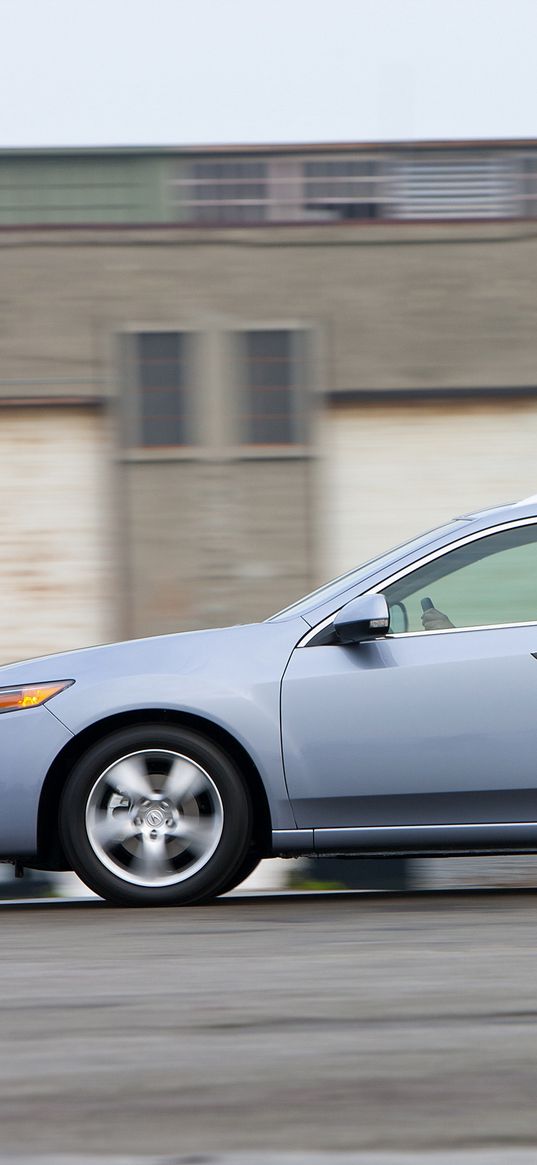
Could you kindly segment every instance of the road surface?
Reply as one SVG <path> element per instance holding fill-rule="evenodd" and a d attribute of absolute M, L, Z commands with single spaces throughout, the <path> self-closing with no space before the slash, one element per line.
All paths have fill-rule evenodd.
<path fill-rule="evenodd" d="M 230 896 L 209 907 L 178 910 L 116 910 L 98 901 L 0 905 L 0 1149 L 2 1154 L 172 1155 L 254 1153 L 424 1152 L 497 1148 L 508 1153 L 537 1146 L 537 893 L 527 892 Z"/>

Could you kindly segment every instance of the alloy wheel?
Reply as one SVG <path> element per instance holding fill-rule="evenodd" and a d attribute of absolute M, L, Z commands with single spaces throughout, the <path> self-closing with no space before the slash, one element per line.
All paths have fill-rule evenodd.
<path fill-rule="evenodd" d="M 91 848 L 101 863 L 113 874 L 130 884 L 152 888 L 172 886 L 190 878 L 205 866 L 214 853 L 222 836 L 224 825 L 224 811 L 219 791 L 207 771 L 195 760 L 178 752 L 156 748 L 129 753 L 114 761 L 96 780 L 87 800 L 85 816 L 86 831 Z"/>

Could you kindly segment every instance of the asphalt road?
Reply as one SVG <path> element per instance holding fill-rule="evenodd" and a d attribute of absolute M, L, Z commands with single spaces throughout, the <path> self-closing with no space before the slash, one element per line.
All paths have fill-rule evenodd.
<path fill-rule="evenodd" d="M 386 1151 L 442 1151 L 494 1147 L 505 1152 L 537 1145 L 537 892 L 409 895 L 353 894 L 227 897 L 211 907 L 157 911 L 116 910 L 98 902 L 0 905 L 0 1154 L 174 1155 L 267 1152 Z"/>

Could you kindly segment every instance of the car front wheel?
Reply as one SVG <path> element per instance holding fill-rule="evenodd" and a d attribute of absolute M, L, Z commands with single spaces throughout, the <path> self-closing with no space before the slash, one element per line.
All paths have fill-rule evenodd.
<path fill-rule="evenodd" d="M 60 828 L 63 845 L 74 870 L 95 893 L 117 904 L 144 905 L 187 905 L 214 897 L 233 882 L 236 871 L 241 870 L 249 852 L 252 830 L 252 811 L 248 789 L 231 759 L 210 741 L 190 729 L 154 724 L 123 728 L 95 744 L 77 763 L 66 785 L 60 807 Z"/>

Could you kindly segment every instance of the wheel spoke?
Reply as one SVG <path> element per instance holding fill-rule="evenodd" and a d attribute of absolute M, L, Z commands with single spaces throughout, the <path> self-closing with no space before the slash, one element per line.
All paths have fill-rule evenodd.
<path fill-rule="evenodd" d="M 177 805 L 182 803 L 188 796 L 193 797 L 204 789 L 204 780 L 203 775 L 197 766 L 182 758 L 177 758 L 172 764 L 163 786 L 163 794 Z"/>
<path fill-rule="evenodd" d="M 139 831 L 127 810 L 117 810 L 113 813 L 102 811 L 96 813 L 93 823 L 93 832 L 100 845 L 106 849 L 112 845 L 122 843 L 136 835 Z"/>
<path fill-rule="evenodd" d="M 155 838 L 151 838 L 146 835 L 141 836 L 134 862 L 138 876 L 146 878 L 149 883 L 156 878 L 164 876 L 169 868 L 169 862 L 166 845 L 166 837 L 162 834 L 158 834 Z"/>
<path fill-rule="evenodd" d="M 211 818 L 203 818 L 191 816 L 181 816 L 174 829 L 174 836 L 185 842 L 186 846 L 196 854 L 200 854 L 210 846 L 215 832 L 215 821 Z"/>
<path fill-rule="evenodd" d="M 107 783 L 119 792 L 128 797 L 131 802 L 142 799 L 150 800 L 154 795 L 154 790 L 149 779 L 146 762 L 142 756 L 131 756 L 122 760 L 111 768 L 107 775 Z"/>

